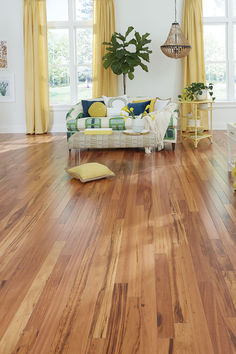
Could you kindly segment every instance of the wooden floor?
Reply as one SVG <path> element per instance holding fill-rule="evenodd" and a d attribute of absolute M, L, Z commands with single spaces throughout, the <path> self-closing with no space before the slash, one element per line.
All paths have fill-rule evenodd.
<path fill-rule="evenodd" d="M 236 353 L 236 196 L 233 192 L 232 180 L 227 171 L 226 142 L 224 132 L 216 132 L 215 143 L 201 142 L 197 151 L 187 142 L 177 145 L 175 152 L 169 147 L 164 151 L 146 156 L 142 150 L 86 151 L 82 153 L 82 162 L 95 161 L 106 164 L 117 174 L 113 180 L 101 180 L 84 185 L 65 174 L 64 167 L 77 165 L 78 156 L 74 151 L 68 159 L 65 135 L 32 136 L 0 134 L 0 353 L 41 353 L 91 353 L 95 354 L 106 353 L 188 354 Z"/>

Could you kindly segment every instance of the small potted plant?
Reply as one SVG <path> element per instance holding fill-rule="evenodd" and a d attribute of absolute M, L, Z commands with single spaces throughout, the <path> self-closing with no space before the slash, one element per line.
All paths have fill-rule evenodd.
<path fill-rule="evenodd" d="M 201 82 L 198 83 L 194 82 L 196 83 L 191 83 L 191 85 L 186 86 L 183 90 L 182 95 L 180 95 L 178 96 L 179 100 L 184 101 L 193 101 L 195 100 L 200 101 L 207 100 L 208 95 L 208 93 L 211 98 L 213 102 L 215 99 L 215 97 L 213 97 L 213 84 L 211 83 L 207 85 Z M 203 108 L 205 107 L 200 107 Z"/>
<path fill-rule="evenodd" d="M 138 116 L 134 114 L 134 108 L 132 107 L 128 108 L 127 106 L 123 108 L 123 111 L 127 113 L 133 119 L 133 123 L 132 125 L 133 131 L 137 133 L 141 133 L 144 129 L 144 122 L 143 118 L 148 114 L 147 111 L 150 107 L 150 105 L 147 105 L 143 113 L 139 115 Z M 125 119 L 129 117 L 125 114 L 121 114 Z"/>

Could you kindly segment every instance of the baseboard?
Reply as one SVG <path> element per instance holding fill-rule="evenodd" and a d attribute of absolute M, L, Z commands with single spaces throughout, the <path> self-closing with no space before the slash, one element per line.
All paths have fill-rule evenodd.
<path fill-rule="evenodd" d="M 66 134 L 67 131 L 66 126 L 65 124 L 56 124 L 58 125 L 53 125 L 50 129 L 49 127 L 49 132 L 64 132 Z"/>
<path fill-rule="evenodd" d="M 213 125 L 213 130 L 227 130 L 227 123 L 218 122 L 214 122 Z"/>
<path fill-rule="evenodd" d="M 0 133 L 8 134 L 11 133 L 25 133 L 26 129 L 25 126 L 22 125 L 18 126 L 15 125 L 11 126 L 0 126 Z"/>
<path fill-rule="evenodd" d="M 22 133 L 26 133 L 26 127 L 21 125 L 22 126 L 18 125 L 20 126 L 12 125 L 14 126 L 0 126 L 0 133 L 7 134 Z M 66 134 L 66 128 L 65 124 L 59 124 L 52 126 L 49 130 L 49 132 L 62 132 Z"/>

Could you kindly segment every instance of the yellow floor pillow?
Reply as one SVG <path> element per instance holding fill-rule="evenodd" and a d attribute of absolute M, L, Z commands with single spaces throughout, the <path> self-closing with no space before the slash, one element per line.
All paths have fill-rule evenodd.
<path fill-rule="evenodd" d="M 91 181 L 115 176 L 115 175 L 109 168 L 104 165 L 97 163 L 88 163 L 84 164 L 67 169 L 64 170 L 73 177 L 73 178 L 78 179 L 83 183 Z"/>

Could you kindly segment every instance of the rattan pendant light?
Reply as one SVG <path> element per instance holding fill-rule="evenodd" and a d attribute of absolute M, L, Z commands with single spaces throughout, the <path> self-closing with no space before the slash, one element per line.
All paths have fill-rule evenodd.
<path fill-rule="evenodd" d="M 176 58 L 174 59 L 182 58 L 188 55 L 191 49 L 191 47 L 188 41 L 185 37 L 177 20 L 176 0 L 175 1 L 175 22 L 173 23 L 172 24 L 168 37 L 166 41 L 161 47 L 162 52 L 167 56 L 171 58 Z"/>

